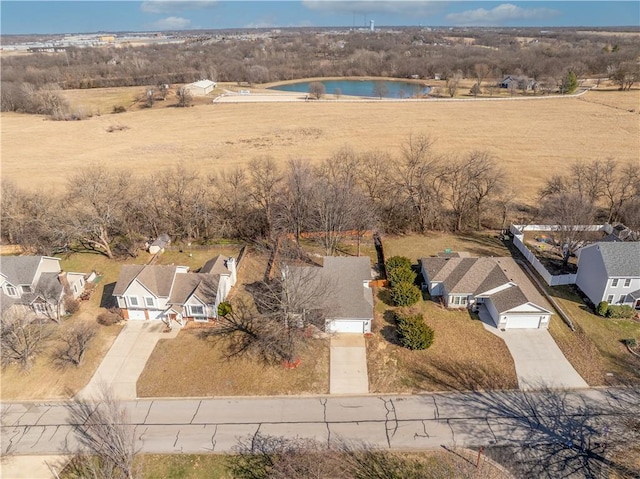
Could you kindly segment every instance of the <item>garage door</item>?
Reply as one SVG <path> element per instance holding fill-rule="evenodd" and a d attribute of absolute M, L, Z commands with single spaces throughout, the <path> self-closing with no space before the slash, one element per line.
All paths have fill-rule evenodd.
<path fill-rule="evenodd" d="M 144 320 L 146 319 L 145 314 L 143 310 L 128 310 L 128 316 L 129 320 Z"/>
<path fill-rule="evenodd" d="M 154 320 L 162 320 L 163 318 L 163 311 L 156 311 L 150 310 L 148 311 L 149 319 Z"/>
<path fill-rule="evenodd" d="M 335 332 L 346 333 L 363 333 L 365 329 L 365 325 L 366 321 L 358 320 L 360 321 L 340 320 L 334 320 L 327 323 L 326 331 L 331 333 Z"/>
<path fill-rule="evenodd" d="M 506 329 L 535 329 L 539 328 L 541 316 L 537 315 L 509 315 L 507 319 Z"/>

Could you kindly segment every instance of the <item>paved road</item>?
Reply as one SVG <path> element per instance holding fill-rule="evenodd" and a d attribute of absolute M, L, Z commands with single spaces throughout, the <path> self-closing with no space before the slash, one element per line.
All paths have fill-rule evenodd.
<path fill-rule="evenodd" d="M 147 453 L 199 453 L 232 451 L 239 437 L 249 437 L 257 433 L 290 437 L 309 437 L 329 444 L 340 438 L 366 442 L 378 447 L 396 449 L 418 449 L 437 448 L 443 445 L 472 447 L 481 445 L 558 440 L 566 430 L 572 430 L 567 423 L 581 424 L 574 415 L 604 401 L 604 394 L 596 389 L 562 394 L 563 409 L 553 408 L 559 397 L 548 400 L 544 393 L 503 392 L 499 393 L 436 394 L 415 396 L 379 396 L 256 398 L 145 400 L 124 402 L 140 451 Z M 21 455 L 36 455 L 53 454 L 75 449 L 77 445 L 63 402 L 45 403 L 2 403 L 2 454 L 9 452 Z M 544 422 L 548 410 L 549 426 L 539 427 L 540 417 L 533 421 L 530 405 L 533 397 L 540 401 L 539 415 Z"/>

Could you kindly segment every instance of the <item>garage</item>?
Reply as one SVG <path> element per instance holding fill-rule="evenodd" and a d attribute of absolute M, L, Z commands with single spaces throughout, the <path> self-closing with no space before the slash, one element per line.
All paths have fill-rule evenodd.
<path fill-rule="evenodd" d="M 149 319 L 152 320 L 162 320 L 164 316 L 164 311 L 159 311 L 149 310 L 148 313 Z"/>
<path fill-rule="evenodd" d="M 357 333 L 361 334 L 366 332 L 370 332 L 370 320 L 337 320 L 326 320 L 326 331 L 330 333 Z"/>
<path fill-rule="evenodd" d="M 146 318 L 144 310 L 128 310 L 128 319 L 131 320 L 146 320 Z"/>
<path fill-rule="evenodd" d="M 518 315 L 513 314 L 506 316 L 506 320 L 505 329 L 536 329 L 540 327 L 540 324 L 543 317 L 539 315 Z"/>

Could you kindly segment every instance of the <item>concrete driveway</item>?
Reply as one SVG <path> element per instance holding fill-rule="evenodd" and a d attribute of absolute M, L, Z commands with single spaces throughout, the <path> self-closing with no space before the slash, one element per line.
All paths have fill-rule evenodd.
<path fill-rule="evenodd" d="M 589 388 L 588 384 L 576 371 L 563 354 L 550 334 L 546 329 L 510 329 L 503 331 L 496 328 L 489 314 L 485 308 L 480 308 L 480 317 L 485 328 L 494 334 L 503 339 L 514 361 L 519 387 L 523 390 L 545 387 L 561 389 Z"/>
<path fill-rule="evenodd" d="M 136 383 L 159 339 L 175 338 L 181 328 L 174 327 L 172 331 L 168 333 L 163 332 L 165 325 L 162 321 L 128 321 L 116 339 L 93 376 L 87 386 L 79 392 L 78 397 L 89 399 L 98 396 L 104 386 L 110 387 L 116 399 L 133 399 L 137 398 Z"/>
<path fill-rule="evenodd" d="M 368 393 L 368 374 L 367 370 L 365 341 L 364 336 L 357 334 L 339 333 L 331 336 L 330 353 L 330 394 L 363 394 Z"/>

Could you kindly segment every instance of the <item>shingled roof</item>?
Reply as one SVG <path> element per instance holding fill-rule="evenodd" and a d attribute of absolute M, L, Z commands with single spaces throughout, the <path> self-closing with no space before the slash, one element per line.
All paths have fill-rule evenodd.
<path fill-rule="evenodd" d="M 31 285 L 34 279 L 43 256 L 3 256 L 0 260 L 0 272 L 5 275 L 8 281 L 15 286 L 23 284 L 24 285 Z"/>
<path fill-rule="evenodd" d="M 135 280 L 137 280 L 147 289 L 158 297 L 168 297 L 170 293 L 176 271 L 176 266 L 154 265 L 124 265 L 121 270 L 114 290 L 113 295 L 119 296 L 123 295 L 129 286 Z"/>
<path fill-rule="evenodd" d="M 640 242 L 600 242 L 591 247 L 596 247 L 600 252 L 608 277 L 640 277 Z"/>

